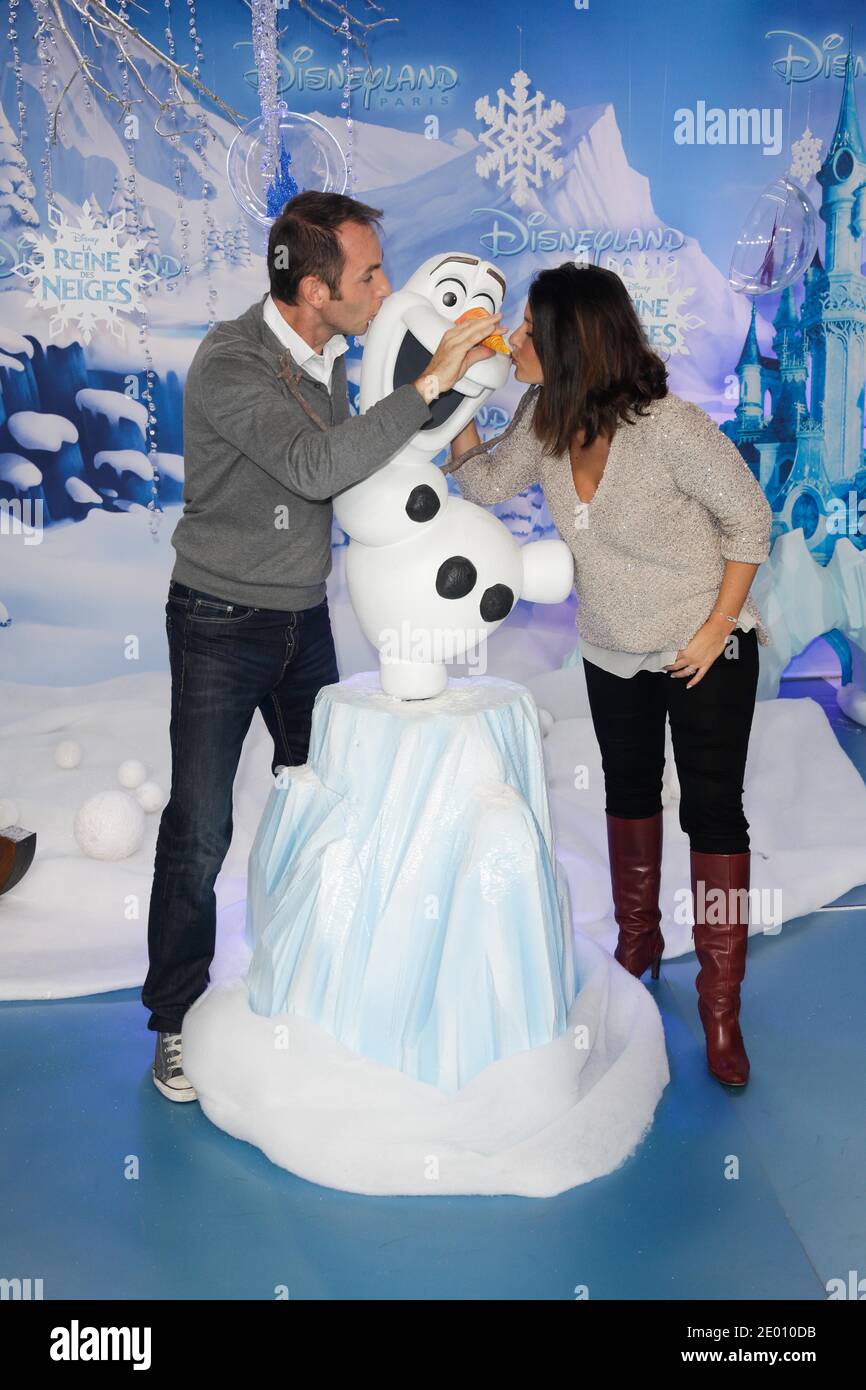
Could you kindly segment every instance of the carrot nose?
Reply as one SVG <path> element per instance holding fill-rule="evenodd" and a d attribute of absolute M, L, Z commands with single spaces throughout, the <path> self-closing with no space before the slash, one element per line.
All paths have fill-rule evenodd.
<path fill-rule="evenodd" d="M 510 350 L 504 338 L 498 333 L 494 333 L 483 339 L 481 344 L 497 352 L 510 356 Z M 457 325 L 473 319 L 489 317 L 486 311 L 480 307 L 473 307 L 461 314 L 455 321 Z"/>

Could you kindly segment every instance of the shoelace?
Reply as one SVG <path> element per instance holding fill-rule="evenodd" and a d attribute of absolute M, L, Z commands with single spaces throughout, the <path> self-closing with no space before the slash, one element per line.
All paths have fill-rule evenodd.
<path fill-rule="evenodd" d="M 169 1076 L 173 1077 L 181 1073 L 182 1068 L 180 1064 L 181 1046 L 181 1034 L 169 1034 L 166 1038 L 163 1045 L 163 1054 L 169 1070 Z"/>

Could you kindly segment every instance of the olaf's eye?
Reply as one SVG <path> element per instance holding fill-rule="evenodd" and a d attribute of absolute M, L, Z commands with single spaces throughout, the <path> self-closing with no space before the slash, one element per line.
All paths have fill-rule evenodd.
<path fill-rule="evenodd" d="M 479 303 L 479 307 L 485 308 L 488 313 L 493 314 L 497 312 L 497 306 L 492 296 L 482 292 L 480 292 L 474 296 L 476 301 L 486 301 L 486 303 Z"/>
<path fill-rule="evenodd" d="M 445 277 L 435 287 L 433 302 L 451 317 L 455 316 L 454 310 L 459 311 L 464 305 L 466 298 L 466 289 L 462 282 L 456 277 Z"/>

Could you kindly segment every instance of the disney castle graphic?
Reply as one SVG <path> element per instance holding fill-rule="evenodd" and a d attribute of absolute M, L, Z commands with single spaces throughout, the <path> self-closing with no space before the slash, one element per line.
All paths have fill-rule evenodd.
<path fill-rule="evenodd" d="M 774 320 L 773 357 L 762 354 L 757 340 L 755 300 L 748 332 L 736 369 L 741 391 L 734 419 L 723 422 L 721 429 L 734 442 L 763 487 L 774 512 L 774 535 L 802 526 L 815 559 L 827 561 L 839 534 L 847 534 L 855 545 L 866 548 L 866 470 L 863 443 L 866 366 L 866 279 L 861 270 L 861 244 L 866 234 L 866 150 L 858 121 L 852 54 L 848 52 L 838 124 L 817 178 L 823 190 L 819 213 L 826 226 L 824 264 L 817 250 L 805 274 L 802 302 L 798 311 L 792 285 L 783 290 Z M 851 524 L 839 526 L 842 501 Z M 769 414 L 763 404 L 769 394 Z"/>

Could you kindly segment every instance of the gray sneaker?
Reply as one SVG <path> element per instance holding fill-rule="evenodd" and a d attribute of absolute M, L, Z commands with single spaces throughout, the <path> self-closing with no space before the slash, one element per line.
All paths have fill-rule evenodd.
<path fill-rule="evenodd" d="M 155 1055 L 152 1071 L 154 1083 L 161 1093 L 172 1101 L 181 1102 L 198 1100 L 196 1091 L 183 1073 L 181 1050 L 181 1033 L 157 1032 Z"/>

